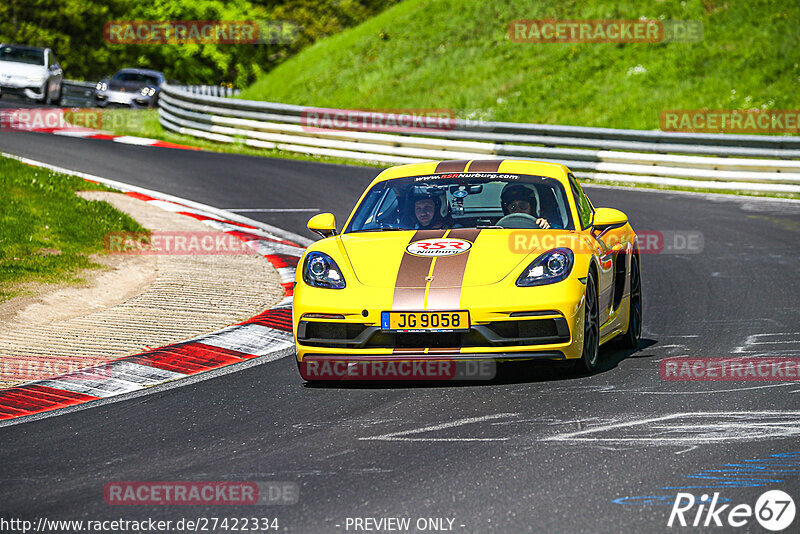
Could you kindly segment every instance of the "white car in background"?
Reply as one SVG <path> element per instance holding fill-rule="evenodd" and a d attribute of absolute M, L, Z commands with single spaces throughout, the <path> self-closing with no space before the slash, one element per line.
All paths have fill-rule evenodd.
<path fill-rule="evenodd" d="M 0 44 L 0 95 L 11 94 L 20 95 L 36 101 L 49 104 L 60 100 L 62 88 L 63 72 L 52 49 L 12 44 Z"/>

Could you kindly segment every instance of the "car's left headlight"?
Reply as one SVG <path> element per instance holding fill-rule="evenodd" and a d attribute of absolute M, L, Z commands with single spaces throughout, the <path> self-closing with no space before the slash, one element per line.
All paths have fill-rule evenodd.
<path fill-rule="evenodd" d="M 574 254 L 569 248 L 557 248 L 544 253 L 531 263 L 519 277 L 516 283 L 517 286 L 524 287 L 536 286 L 549 284 L 561 281 L 568 277 L 574 265 Z"/>
<path fill-rule="evenodd" d="M 144 97 L 153 96 L 156 92 L 155 88 L 149 87 L 145 87 L 140 90 L 140 94 Z"/>
<path fill-rule="evenodd" d="M 29 75 L 27 76 L 26 77 L 27 81 L 33 82 L 34 83 L 42 83 L 44 80 L 46 78 L 42 75 Z"/>
<path fill-rule="evenodd" d="M 336 262 L 327 254 L 320 252 L 310 252 L 306 257 L 304 262 L 302 271 L 303 279 L 307 284 L 312 286 L 333 289 L 343 289 L 346 285 L 344 278 Z"/>

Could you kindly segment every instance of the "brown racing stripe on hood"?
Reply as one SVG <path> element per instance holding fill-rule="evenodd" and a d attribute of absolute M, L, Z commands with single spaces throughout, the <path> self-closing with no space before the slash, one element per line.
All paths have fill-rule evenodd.
<path fill-rule="evenodd" d="M 424 308 L 425 302 L 425 292 L 427 284 L 426 278 L 429 272 L 433 258 L 415 255 L 404 252 L 398 271 L 395 286 L 392 309 L 397 310 L 420 310 Z M 440 238 L 445 235 L 446 230 L 417 230 L 411 238 L 409 244 L 422 239 Z"/>
<path fill-rule="evenodd" d="M 427 296 L 426 309 L 433 310 L 460 310 L 460 302 L 463 279 L 471 249 L 463 253 L 450 256 L 443 256 L 437 257 L 432 273 L 433 279 L 430 283 Z M 448 238 L 464 239 L 473 244 L 481 230 L 478 229 L 453 229 L 447 234 Z"/>

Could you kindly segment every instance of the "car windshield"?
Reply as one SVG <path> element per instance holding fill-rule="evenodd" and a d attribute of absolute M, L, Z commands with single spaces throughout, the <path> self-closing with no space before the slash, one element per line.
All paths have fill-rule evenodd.
<path fill-rule="evenodd" d="M 118 72 L 113 76 L 112 81 L 116 82 L 125 83 L 135 82 L 144 85 L 156 86 L 160 83 L 156 76 L 141 73 L 131 72 Z"/>
<path fill-rule="evenodd" d="M 4 47 L 0 48 L 0 61 L 16 62 L 21 63 L 37 65 L 44 65 L 44 50 L 20 48 L 9 46 Z"/>
<path fill-rule="evenodd" d="M 406 177 L 380 182 L 371 188 L 357 208 L 346 232 L 463 228 L 540 228 L 536 221 L 539 217 L 546 219 L 551 229 L 575 229 L 563 185 L 557 179 L 529 175 L 482 173 L 459 173 Z"/>

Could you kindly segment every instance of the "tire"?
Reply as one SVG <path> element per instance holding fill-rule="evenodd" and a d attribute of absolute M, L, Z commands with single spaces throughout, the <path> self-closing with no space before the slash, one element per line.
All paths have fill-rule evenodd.
<path fill-rule="evenodd" d="M 585 309 L 584 322 L 583 348 L 581 358 L 575 362 L 575 371 L 581 373 L 591 373 L 595 371 L 597 367 L 599 359 L 599 312 L 598 295 L 596 287 L 596 283 L 594 275 L 590 272 L 587 279 L 584 308 Z"/>
<path fill-rule="evenodd" d="M 38 100 L 38 103 L 42 103 L 43 104 L 48 105 L 51 103 L 49 91 L 49 85 L 45 83 L 44 89 L 44 93 L 41 99 Z"/>
<path fill-rule="evenodd" d="M 631 280 L 628 329 L 626 333 L 619 337 L 618 345 L 623 348 L 629 349 L 633 349 L 637 348 L 641 337 L 642 319 L 642 303 L 640 270 L 638 257 L 634 254 L 631 259 Z"/>

